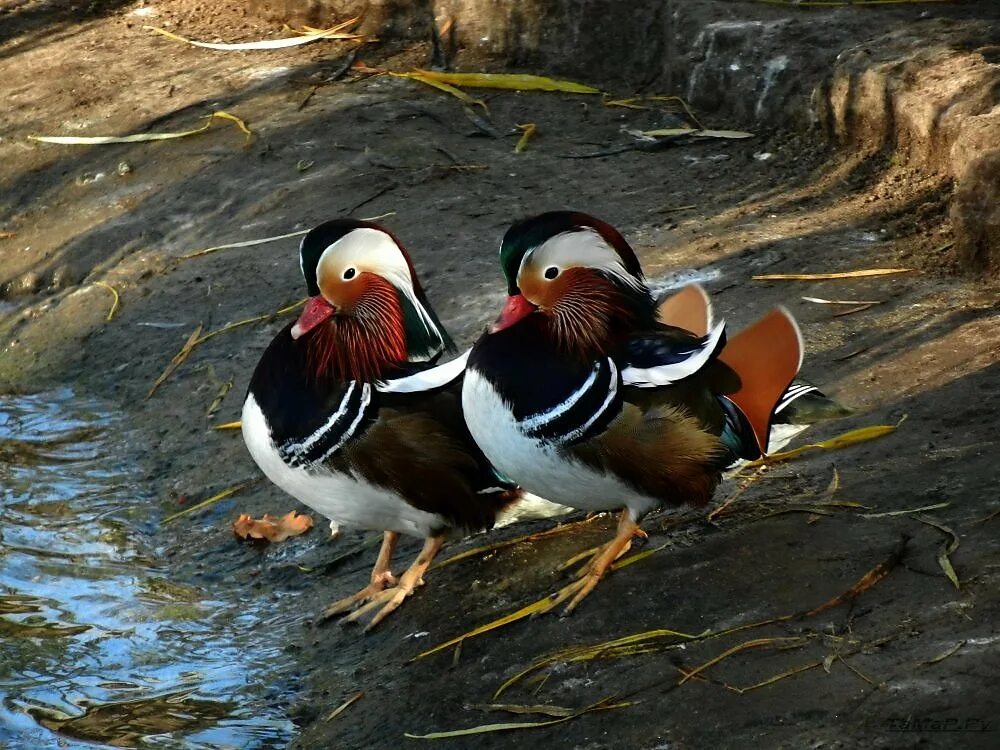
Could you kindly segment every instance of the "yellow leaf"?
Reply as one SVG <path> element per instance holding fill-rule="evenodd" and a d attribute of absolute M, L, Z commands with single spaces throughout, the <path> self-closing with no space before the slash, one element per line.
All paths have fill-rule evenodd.
<path fill-rule="evenodd" d="M 481 100 L 473 97 L 453 86 L 449 84 L 435 79 L 427 75 L 422 71 L 405 73 L 390 73 L 391 76 L 411 79 L 425 84 L 456 97 L 464 103 L 470 105 L 479 106 L 488 111 L 486 104 Z"/>
<path fill-rule="evenodd" d="M 518 124 L 515 126 L 523 132 L 517 143 L 514 150 L 515 153 L 522 153 L 526 148 L 529 142 L 535 134 L 537 130 L 537 127 L 535 123 L 528 123 L 524 124 Z"/>
<path fill-rule="evenodd" d="M 217 111 L 207 116 L 208 122 L 200 128 L 186 131 L 174 132 L 144 133 L 121 136 L 39 136 L 29 135 L 28 139 L 40 142 L 65 145 L 98 145 L 160 141 L 188 137 L 205 132 L 212 126 L 214 119 L 218 118 L 232 122 L 245 134 L 247 141 L 253 135 L 243 120 L 224 111 Z"/>
<path fill-rule="evenodd" d="M 425 78 L 453 86 L 477 88 L 490 88 L 529 91 L 554 91 L 583 94 L 601 94 L 600 90 L 580 83 L 541 76 L 522 74 L 458 73 L 418 70 L 414 71 Z"/>
<path fill-rule="evenodd" d="M 241 421 L 234 421 L 227 423 L 216 425 L 211 428 L 214 430 L 228 430 L 241 429 Z"/>
<path fill-rule="evenodd" d="M 773 463 L 790 459 L 812 450 L 833 450 L 851 446 L 860 443 L 876 439 L 895 432 L 903 420 L 895 425 L 877 425 L 858 428 L 818 443 L 804 445 L 788 451 L 771 454 L 750 463 L 751 466 Z"/>

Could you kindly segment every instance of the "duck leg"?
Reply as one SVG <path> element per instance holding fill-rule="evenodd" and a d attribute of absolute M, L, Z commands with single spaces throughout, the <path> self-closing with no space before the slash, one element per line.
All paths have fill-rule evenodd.
<path fill-rule="evenodd" d="M 381 607 L 365 628 L 366 633 L 373 628 L 402 604 L 406 597 L 413 593 L 416 588 L 424 584 L 423 575 L 446 540 L 442 535 L 427 538 L 421 551 L 410 567 L 400 577 L 396 587 L 380 591 L 374 595 L 361 607 L 342 620 L 343 624 L 356 622 L 368 613 L 381 605 Z"/>
<path fill-rule="evenodd" d="M 396 586 L 397 580 L 390 571 L 392 557 L 400 535 L 396 532 L 385 531 L 382 544 L 372 572 L 370 584 L 355 594 L 337 601 L 326 607 L 321 616 L 320 621 L 328 619 L 336 615 L 353 609 L 357 604 L 369 601 L 373 597 L 389 587 Z"/>
<path fill-rule="evenodd" d="M 616 535 L 612 541 L 599 548 L 591 560 L 583 567 L 575 580 L 555 593 L 545 611 L 550 611 L 568 599 L 569 603 L 562 612 L 564 616 L 569 615 L 579 604 L 597 585 L 604 576 L 611 565 L 630 548 L 632 540 L 635 536 L 646 536 L 633 519 L 629 510 L 625 509 L 622 513 Z"/>
<path fill-rule="evenodd" d="M 580 552 L 559 565 L 557 570 L 565 571 L 583 562 L 573 575 L 574 578 L 579 578 L 588 573 L 607 548 L 616 542 L 613 540 L 596 547 Z M 620 549 L 615 560 L 619 559 L 630 551 L 633 539 L 637 537 L 643 539 L 648 538 L 648 534 L 640 527 L 635 525 L 632 538 Z M 619 524 L 629 511 L 623 509 Z"/>

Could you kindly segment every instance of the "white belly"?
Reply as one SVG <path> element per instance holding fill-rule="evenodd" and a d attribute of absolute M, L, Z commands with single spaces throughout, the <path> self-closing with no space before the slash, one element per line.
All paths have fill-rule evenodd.
<path fill-rule="evenodd" d="M 489 460 L 504 474 L 527 490 L 553 502 L 588 511 L 601 511 L 629 507 L 635 517 L 640 517 L 658 505 L 659 501 L 638 492 L 613 475 L 600 472 L 559 452 L 555 446 L 525 435 L 520 429 L 510 409 L 489 382 L 472 369 L 466 371 L 463 387 L 463 410 L 467 424 L 474 438 Z"/>
<path fill-rule="evenodd" d="M 246 445 L 254 460 L 270 481 L 295 498 L 340 526 L 382 531 L 394 531 L 420 537 L 427 537 L 431 531 L 449 526 L 440 515 L 415 509 L 396 493 L 370 484 L 362 478 L 348 474 L 331 472 L 320 468 L 293 468 L 282 460 L 272 439 L 266 418 L 251 394 L 245 402 L 242 414 L 242 431 Z"/>

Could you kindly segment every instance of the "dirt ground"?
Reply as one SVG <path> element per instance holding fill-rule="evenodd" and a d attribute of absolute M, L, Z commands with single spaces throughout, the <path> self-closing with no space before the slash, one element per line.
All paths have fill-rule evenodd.
<path fill-rule="evenodd" d="M 470 345 L 504 298 L 495 250 L 506 225 L 529 213 L 566 206 L 593 213 L 620 227 L 636 249 L 650 278 L 663 288 L 685 277 L 703 278 L 718 313 L 737 329 L 778 303 L 789 307 L 801 323 L 808 350 L 803 373 L 857 412 L 843 422 L 812 427 L 795 445 L 824 439 L 856 427 L 903 422 L 892 435 L 841 450 L 811 452 L 762 472 L 726 511 L 709 521 L 704 510 L 656 515 L 647 522 L 649 556 L 611 575 L 572 617 L 525 620 L 412 663 L 418 653 L 543 597 L 561 583 L 558 563 L 608 537 L 613 518 L 432 570 L 426 587 L 373 633 L 311 623 L 321 606 L 364 585 L 374 553 L 369 535 L 348 531 L 329 542 L 322 523 L 306 536 L 264 549 L 238 544 L 229 528 L 238 513 L 283 512 L 299 505 L 263 482 L 157 531 L 178 579 L 212 595 L 223 590 L 274 602 L 275 616 L 297 615 L 280 633 L 288 663 L 275 666 L 277 692 L 300 731 L 294 747 L 381 748 L 420 743 L 402 735 L 553 718 L 481 710 L 504 680 L 557 650 L 661 628 L 706 638 L 663 637 L 636 654 L 556 664 L 504 692 L 498 702 L 583 708 L 608 697 L 628 705 L 545 726 L 448 740 L 453 747 L 689 748 L 754 744 L 769 747 L 996 747 L 1000 739 L 1000 700 L 993 684 L 1000 668 L 1000 568 L 997 415 L 1000 411 L 1000 308 L 996 278 L 957 269 L 950 258 L 952 175 L 884 148 L 838 148 L 821 130 L 750 123 L 746 107 L 695 112 L 708 128 L 749 128 L 755 137 L 574 159 L 635 140 L 624 131 L 674 126 L 688 116 L 671 102 L 646 102 L 648 110 L 608 106 L 597 96 L 486 91 L 495 138 L 453 98 L 405 79 L 349 72 L 341 82 L 324 80 L 342 69 L 349 44 L 323 41 L 282 51 L 226 53 L 191 48 L 141 30 L 150 23 L 199 39 L 249 40 L 282 33 L 237 2 L 68 3 L 0 0 L 0 233 L 0 382 L 5 390 L 35 391 L 61 384 L 114 400 L 131 424 L 123 446 L 153 495 L 149 523 L 258 475 L 237 434 L 209 428 L 237 418 L 256 358 L 288 316 L 271 317 L 227 330 L 199 345 L 150 399 L 148 390 L 198 324 L 207 331 L 272 313 L 304 297 L 293 238 L 184 259 L 186 253 L 216 245 L 294 232 L 339 215 L 378 216 L 409 245 L 429 298 L 460 345 Z M 154 143 L 75 148 L 30 142 L 27 135 L 95 135 L 192 129 L 216 109 L 247 121 L 254 139 L 222 123 L 200 136 Z M 397 72 L 429 64 L 430 44 L 362 47 L 363 63 Z M 836 281 L 752 281 L 753 274 L 830 272 L 906 267 L 910 274 Z M 444 555 L 553 527 L 552 519 L 522 523 L 448 547 Z M 974 13 L 975 8 L 924 3 L 891 10 L 897 20 Z M 805 617 L 885 562 L 883 578 L 852 600 Z M 492 62 L 471 48 L 454 59 L 458 70 L 478 70 Z M 806 297 L 880 302 L 863 310 L 807 302 Z M 535 122 L 538 134 L 520 154 L 514 124 Z M 590 80 L 619 97 L 636 95 L 620 81 Z M 743 486 L 749 472 L 719 488 L 719 503 Z M 945 577 L 940 560 L 947 547 L 960 585 Z M 331 721 L 329 713 L 361 690 L 365 695 Z M 232 384 L 214 415 L 206 414 L 227 382 Z M 767 9 L 801 19 L 804 8 Z M 998 9 L 974 4 L 995 25 Z M 402 561 L 420 547 L 412 540 L 399 552 Z M 685 672 L 731 653 L 686 680 Z M 111 286 L 121 298 L 111 321 Z"/>

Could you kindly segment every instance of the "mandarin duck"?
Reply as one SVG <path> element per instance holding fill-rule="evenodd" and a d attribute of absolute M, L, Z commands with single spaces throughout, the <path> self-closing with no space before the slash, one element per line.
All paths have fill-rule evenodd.
<path fill-rule="evenodd" d="M 305 234 L 300 246 L 300 266 L 310 295 L 297 321 L 280 331 L 264 352 L 252 376 L 242 414 L 242 435 L 253 459 L 272 483 L 338 525 L 385 532 L 369 585 L 325 608 L 323 619 L 355 610 L 343 619 L 353 623 L 376 609 L 366 628 L 372 628 L 395 610 L 418 585 L 449 531 L 474 532 L 492 527 L 497 513 L 519 497 L 515 485 L 497 476 L 469 433 L 461 414 L 460 383 L 465 357 L 438 365 L 437 360 L 454 346 L 422 291 L 408 252 L 393 234 L 376 224 L 346 218 L 324 223 Z M 391 574 L 391 559 L 400 533 L 426 539 L 416 560 L 398 579 Z"/>
<path fill-rule="evenodd" d="M 724 322 L 712 325 L 708 304 L 679 300 L 658 310 L 633 249 L 613 226 L 583 213 L 561 211 L 542 214 L 511 226 L 501 242 L 500 259 L 510 295 L 497 321 L 474 345 L 468 358 L 462 393 L 463 412 L 472 435 L 497 470 L 524 489 L 558 503 L 593 512 L 623 508 L 616 536 L 593 555 L 574 581 L 554 594 L 548 610 L 564 602 L 567 615 L 594 589 L 614 561 L 628 550 L 644 516 L 661 505 L 707 504 L 725 468 L 740 459 L 755 459 L 764 454 L 776 408 L 789 398 L 789 388 L 802 363 L 802 338 L 792 315 L 779 308 L 727 341 Z"/>

